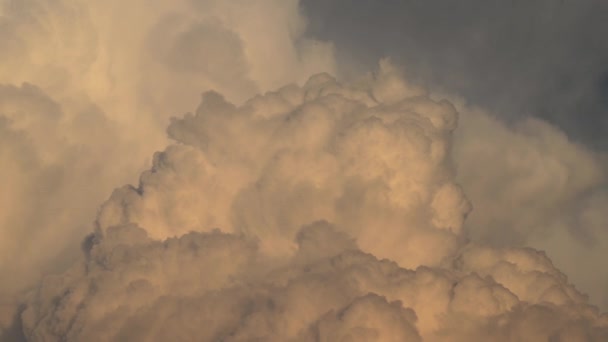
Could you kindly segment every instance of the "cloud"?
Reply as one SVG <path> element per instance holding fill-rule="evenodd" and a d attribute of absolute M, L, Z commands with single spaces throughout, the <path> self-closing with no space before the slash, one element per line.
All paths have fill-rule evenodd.
<path fill-rule="evenodd" d="M 543 233 L 560 225 L 567 227 L 574 223 L 567 221 L 581 215 L 582 208 L 576 203 L 591 199 L 593 191 L 600 192 L 606 181 L 604 174 L 605 167 L 601 155 L 593 152 L 581 145 L 570 141 L 564 133 L 544 121 L 531 118 L 519 121 L 516 125 L 508 126 L 476 109 L 466 109 L 454 152 L 460 179 L 479 210 L 471 218 L 471 223 L 484 231 L 472 231 L 473 235 L 484 234 L 478 237 L 487 241 L 506 244 L 520 243 L 530 236 Z M 573 230 L 574 235 L 584 240 L 585 229 L 593 230 L 593 225 L 585 224 Z M 506 205 L 521 214 L 515 216 L 503 209 Z M 478 171 L 482 165 L 484 170 Z M 486 200 L 493 197 L 493 201 Z"/>
<path fill-rule="evenodd" d="M 381 340 L 468 340 L 559 339 L 600 341 L 608 336 L 608 322 L 542 253 L 530 248 L 496 247 L 468 242 L 462 224 L 471 207 L 455 179 L 449 153 L 458 113 L 448 101 L 435 101 L 407 84 L 393 67 L 384 61 L 375 76 L 353 85 L 342 84 L 326 74 L 314 76 L 303 86 L 289 86 L 258 96 L 238 107 L 214 92 L 205 94 L 196 112 L 173 120 L 167 132 L 177 142 L 155 156 L 152 168 L 142 174 L 139 186 L 118 188 L 100 210 L 94 233 L 85 240 L 82 259 L 69 272 L 46 278 L 37 291 L 31 295 L 21 317 L 26 340 L 199 340 L 331 341 L 336 339 Z"/>
<path fill-rule="evenodd" d="M 4 164 L 0 172 L 0 183 L 3 189 L 0 200 L 3 210 L 0 216 L 1 233 L 0 273 L 16 275 L 12 277 L 2 277 L 1 287 L 3 295 L 16 293 L 47 269 L 48 259 L 55 259 L 65 252 L 71 257 L 77 255 L 69 249 L 70 244 L 76 244 L 83 237 L 75 232 L 90 229 L 89 218 L 95 214 L 97 203 L 108 195 L 102 190 L 111 187 L 112 182 L 128 179 L 104 168 L 104 161 L 97 158 L 96 154 L 103 154 L 112 159 L 117 167 L 129 167 L 129 162 L 120 158 L 122 152 L 118 151 L 114 143 L 120 142 L 116 128 L 93 108 L 82 108 L 78 114 L 87 118 L 80 120 L 69 118 L 62 107 L 40 89 L 32 85 L 25 84 L 20 87 L 5 85 L 0 86 L 0 128 L 1 134 L 0 157 Z M 95 140 L 97 130 L 104 130 L 106 140 Z M 91 179 L 103 175 L 97 184 L 91 184 Z M 47 248 L 49 239 L 54 240 L 54 248 Z M 59 263 L 64 263 L 67 256 L 63 255 Z"/>
<path fill-rule="evenodd" d="M 606 258 L 607 234 L 605 216 L 600 209 L 607 190 L 606 176 L 606 130 L 606 66 L 608 51 L 602 33 L 608 29 L 604 16 L 607 10 L 606 3 L 594 1 L 517 1 L 495 2 L 468 0 L 449 4 L 439 1 L 327 1 L 303 0 L 301 5 L 310 19 L 310 31 L 313 36 L 332 40 L 336 46 L 342 77 L 352 77 L 375 64 L 379 58 L 387 56 L 406 68 L 408 79 L 447 96 L 457 107 L 461 117 L 453 149 L 458 180 L 473 203 L 474 209 L 465 227 L 472 239 L 502 246 L 532 246 L 546 250 L 559 267 L 567 273 L 575 283 L 591 294 L 594 302 L 608 308 L 605 288 L 608 281 L 608 272 L 598 272 Z M 593 265 L 581 269 L 580 264 Z"/>
<path fill-rule="evenodd" d="M 373 25 L 360 38 L 378 28 L 388 36 L 398 33 L 400 41 L 438 42 L 448 53 L 430 53 L 416 43 L 432 70 L 406 58 L 410 78 L 422 84 L 444 83 L 443 92 L 456 93 L 493 110 L 481 110 L 457 101 L 433 100 L 439 96 L 403 79 L 401 71 L 384 59 L 378 71 L 352 83 L 341 83 L 328 74 L 308 75 L 322 71 L 336 73 L 333 44 L 310 38 L 306 19 L 298 1 L 86 1 L 6 0 L 0 3 L 0 189 L 0 323 L 0 340 L 281 340 L 442 340 L 531 339 L 606 340 L 606 320 L 577 288 L 590 292 L 593 303 L 604 303 L 606 278 L 598 282 L 608 240 L 605 233 L 605 156 L 569 139 L 560 129 L 536 117 L 505 123 L 492 118 L 507 111 L 527 114 L 529 103 L 564 114 L 583 97 L 565 90 L 549 98 L 536 90 L 563 76 L 547 77 L 558 68 L 572 66 L 569 44 L 551 43 L 555 63 L 529 65 L 518 72 L 482 58 L 459 58 L 462 49 L 445 36 L 445 26 L 408 35 Z M 131 183 L 151 153 L 167 145 L 164 130 L 170 117 L 192 108 L 204 91 L 197 111 L 171 120 L 167 132 L 174 143 L 154 155 L 151 168 L 141 174 L 139 185 L 118 188 L 99 209 L 98 205 L 116 184 Z M 595 71 L 603 53 L 565 74 L 588 91 L 591 107 L 597 109 L 595 78 L 585 76 L 584 65 Z M 487 38 L 450 26 L 456 36 L 472 37 L 478 54 L 504 28 L 500 22 Z M 590 17 L 570 42 L 596 22 L 584 5 L 557 17 L 568 22 Z M 338 38 L 340 67 L 349 68 L 353 59 Z M 552 262 L 574 279 L 576 289 Z M 364 43 L 368 51 L 385 39 Z M 548 256 L 523 244 L 548 249 Z"/>
<path fill-rule="evenodd" d="M 298 10 L 296 1 L 267 1 L 231 3 L 220 1 L 131 1 L 4 0 L 0 4 L 0 132 L 0 207 L 0 276 L 0 332 L 7 328 L 25 292 L 36 286 L 42 275 L 64 270 L 79 254 L 80 241 L 90 231 L 99 205 L 116 185 L 132 182 L 148 163 L 151 153 L 166 146 L 165 128 L 169 117 L 186 111 L 197 103 L 201 91 L 216 89 L 238 103 L 261 91 L 294 81 L 303 81 L 311 73 L 334 70 L 332 44 L 306 38 L 304 34 L 306 23 Z"/>
<path fill-rule="evenodd" d="M 604 17 L 608 8 L 605 2 L 589 0 L 575 1 L 546 1 L 540 0 L 495 2 L 468 0 L 447 4 L 442 1 L 402 1 L 380 2 L 371 0 L 345 1 L 303 0 L 301 5 L 310 20 L 310 32 L 316 37 L 333 41 L 336 45 L 342 68 L 354 72 L 372 67 L 379 58 L 389 56 L 408 68 L 410 79 L 441 91 L 462 96 L 470 103 L 487 108 L 501 117 L 511 119 L 532 116 L 546 120 L 556 125 L 576 139 L 596 148 L 608 148 L 604 133 L 608 126 L 605 118 L 606 106 L 608 46 L 604 41 L 603 34 L 608 28 Z"/>
<path fill-rule="evenodd" d="M 604 288 L 608 274 L 594 270 L 601 268 L 607 239 L 605 216 L 600 208 L 604 205 L 607 192 L 605 156 L 569 139 L 562 131 L 542 120 L 531 118 L 520 120 L 512 125 L 507 125 L 478 108 L 458 105 L 462 120 L 455 138 L 454 155 L 458 178 L 475 208 L 468 218 L 465 229 L 473 241 L 483 241 L 498 246 L 533 246 L 547 251 L 558 267 L 568 274 L 575 284 L 591 295 L 593 301 L 603 307 L 608 303 Z M 581 264 L 590 265 L 583 270 Z"/>
<path fill-rule="evenodd" d="M 132 222 L 146 228 L 152 237 L 159 239 L 220 226 L 228 232 L 243 232 L 260 237 L 263 246 L 280 253 L 288 251 L 297 230 L 312 220 L 324 219 L 350 226 L 360 243 L 375 254 L 397 260 L 413 268 L 424 263 L 438 264 L 446 255 L 419 247 L 418 243 L 440 241 L 446 254 L 455 249 L 469 205 L 460 188 L 452 182 L 447 165 L 449 140 L 456 121 L 456 112 L 449 103 L 430 101 L 394 77 L 385 68 L 369 90 L 345 87 L 327 75 L 314 76 L 303 88 L 288 87 L 236 107 L 216 93 L 206 93 L 197 112 L 173 121 L 168 130 L 169 136 L 182 143 L 156 155 L 152 170 L 143 174 L 138 188 L 126 187 L 118 190 L 102 208 L 98 222 L 100 231 L 116 225 Z M 274 101 L 286 106 L 293 99 L 292 105 L 270 116 L 258 115 L 267 106 L 274 110 Z M 411 247 L 397 253 L 386 245 L 404 243 Z M 267 240 L 280 245 L 266 246 Z"/>

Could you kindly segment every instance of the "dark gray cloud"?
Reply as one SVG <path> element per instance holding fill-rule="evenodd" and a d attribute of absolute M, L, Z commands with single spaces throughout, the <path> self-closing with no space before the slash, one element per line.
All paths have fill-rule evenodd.
<path fill-rule="evenodd" d="M 359 0 L 304 0 L 301 4 L 310 21 L 310 31 L 312 35 L 333 41 L 336 45 L 340 60 L 350 60 L 353 65 L 372 65 L 379 57 L 388 56 L 407 67 L 410 78 L 429 86 L 462 96 L 469 101 L 490 109 L 506 119 L 532 115 L 548 120 L 565 130 L 570 136 L 595 148 L 606 149 L 608 140 L 605 136 L 608 128 L 608 42 L 605 37 L 608 30 L 608 2 L 599 0 L 521 0 L 501 1 L 491 0 L 436 1 L 407 0 L 393 1 Z"/>

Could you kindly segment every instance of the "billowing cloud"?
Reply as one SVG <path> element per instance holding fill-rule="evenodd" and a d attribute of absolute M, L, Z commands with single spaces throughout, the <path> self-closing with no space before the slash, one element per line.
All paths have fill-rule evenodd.
<path fill-rule="evenodd" d="M 590 0 L 570 1 L 495 1 L 465 0 L 448 3 L 444 1 L 302 0 L 301 5 L 310 19 L 310 31 L 314 36 L 334 41 L 342 74 L 356 74 L 376 64 L 378 58 L 387 56 L 406 67 L 409 79 L 437 91 L 460 98 L 458 107 L 461 119 L 454 146 L 457 177 L 475 207 L 466 227 L 472 239 L 497 245 L 530 246 L 545 249 L 560 268 L 592 295 L 593 300 L 608 309 L 608 273 L 602 267 L 608 255 L 608 232 L 603 207 L 608 189 L 606 156 L 608 123 L 607 81 L 608 49 L 603 33 L 608 31 L 608 2 Z"/>
<path fill-rule="evenodd" d="M 462 222 L 472 207 L 455 180 L 450 150 L 458 113 L 448 101 L 432 101 L 423 90 L 408 85 L 390 64 L 383 62 L 377 75 L 353 85 L 343 85 L 326 74 L 314 76 L 303 86 L 287 86 L 254 98 L 238 107 L 215 92 L 206 93 L 196 112 L 173 120 L 167 132 L 177 143 L 156 154 L 152 168 L 141 175 L 139 186 L 119 188 L 101 208 L 94 233 L 84 241 L 82 261 L 66 273 L 47 278 L 30 298 L 20 317 L 26 340 L 120 340 L 331 341 L 344 338 L 364 341 L 443 340 L 602 340 L 608 337 L 608 321 L 553 265 L 544 253 L 530 248 L 496 248 L 467 241 Z"/>
<path fill-rule="evenodd" d="M 61 106 L 36 86 L 25 84 L 20 87 L 6 85 L 0 87 L 0 159 L 2 163 L 0 170 L 0 183 L 3 189 L 0 195 L 0 205 L 3 209 L 0 215 L 0 274 L 14 274 L 12 278 L 3 276 L 0 282 L 0 293 L 13 295 L 28 284 L 42 272 L 48 271 L 46 263 L 64 253 L 62 262 L 77 255 L 69 246 L 81 240 L 83 231 L 90 229 L 90 217 L 94 215 L 99 201 L 105 197 L 115 181 L 129 181 L 118 171 L 104 168 L 104 161 L 97 157 L 101 154 L 111 159 L 117 168 L 133 168 L 132 163 L 122 157 L 123 153 L 118 147 L 122 140 L 118 134 L 118 129 L 93 107 L 78 108 L 77 118 L 71 118 Z M 46 248 L 51 240 L 53 245 Z"/>
<path fill-rule="evenodd" d="M 602 191 L 601 187 L 606 181 L 604 173 L 605 167 L 600 156 L 581 145 L 570 141 L 564 133 L 544 121 L 531 118 L 519 121 L 510 127 L 476 109 L 466 110 L 455 150 L 455 158 L 458 164 L 459 178 L 467 187 L 467 193 L 473 198 L 479 210 L 473 215 L 471 223 L 483 231 L 471 231 L 480 238 L 494 243 L 513 244 L 520 243 L 530 236 L 540 235 L 561 225 L 564 229 L 576 224 L 576 212 L 580 212 L 582 207 L 576 204 L 586 198 L 594 191 Z M 585 229 L 594 230 L 592 225 L 586 224 L 573 228 L 574 235 L 584 240 Z M 483 171 L 476 171 L 482 165 Z M 511 210 L 504 210 L 508 204 Z M 512 210 L 520 213 L 513 215 Z M 493 201 L 486 200 L 493 197 Z"/>
<path fill-rule="evenodd" d="M 507 125 L 493 117 L 506 111 L 526 115 L 530 106 L 548 99 L 533 92 L 544 82 L 518 82 L 524 74 L 545 76 L 577 59 L 560 53 L 562 44 L 550 44 L 558 59 L 548 69 L 533 63 L 509 77 L 498 77 L 480 92 L 452 86 L 490 74 L 495 65 L 472 57 L 455 64 L 462 48 L 442 38 L 443 27 L 422 31 L 422 41 L 437 42 L 449 52 L 425 54 L 428 70 L 406 58 L 409 74 L 421 84 L 443 84 L 442 90 L 486 106 L 499 101 L 490 112 L 456 101 L 449 102 L 406 80 L 397 68 L 382 60 L 379 71 L 353 83 L 342 83 L 322 71 L 336 73 L 333 45 L 310 38 L 296 0 L 224 1 L 168 1 L 0 0 L 0 267 L 0 340 L 16 341 L 149 340 L 305 341 L 366 340 L 586 340 L 607 340 L 607 318 L 588 302 L 607 305 L 608 274 L 600 272 L 608 245 L 604 209 L 608 203 L 605 156 L 571 140 L 561 130 L 540 119 L 517 119 Z M 203 98 L 195 112 L 171 120 L 167 132 L 173 143 L 152 157 L 152 166 L 141 174 L 138 185 L 119 188 L 99 207 L 116 184 L 132 183 L 154 151 L 166 146 L 165 128 L 169 117 L 192 109 L 203 91 Z M 575 69 L 573 80 L 584 83 L 595 97 L 595 78 L 585 78 L 584 65 L 596 68 L 602 53 Z M 564 114 L 580 95 L 546 104 Z M 355 58 L 345 55 L 356 50 L 341 49 L 338 60 L 345 70 Z M 566 16 L 576 23 L 590 8 L 584 6 Z M 488 37 L 472 34 L 473 46 L 485 47 Z M 514 102 L 506 104 L 489 93 L 504 94 Z M 497 85 L 512 84 L 511 91 L 495 92 Z M 401 31 L 373 25 L 390 35 Z M 466 30 L 451 29 L 457 36 L 469 36 Z M 545 248 L 550 257 L 525 245 Z M 412 18 L 427 22 L 413 10 Z"/>
<path fill-rule="evenodd" d="M 468 219 L 465 229 L 472 240 L 486 242 L 496 246 L 533 246 L 547 251 L 558 267 L 567 273 L 575 283 L 592 297 L 593 301 L 606 309 L 608 303 L 608 297 L 605 290 L 608 283 L 608 272 L 601 270 L 608 241 L 608 227 L 604 210 L 608 193 L 607 165 L 605 154 L 593 151 L 581 144 L 571 141 L 562 131 L 542 120 L 531 118 L 520 120 L 512 125 L 506 125 L 480 109 L 459 105 L 462 123 L 457 131 L 454 146 L 454 155 L 457 171 L 457 179 L 463 186 L 475 209 Z M 580 264 L 588 265 L 581 269 Z"/>
<path fill-rule="evenodd" d="M 503 118 L 513 119 L 531 116 L 544 119 L 556 125 L 576 139 L 594 147 L 608 148 L 606 133 L 608 126 L 606 118 L 608 82 L 607 74 L 608 50 L 604 35 L 608 28 L 605 18 L 608 11 L 608 3 L 594 0 L 562 1 L 533 0 L 525 1 L 501 1 L 465 0 L 447 3 L 439 0 L 418 1 L 330 0 L 302 0 L 301 4 L 311 21 L 310 30 L 315 36 L 331 40 L 336 44 L 342 68 L 357 72 L 361 65 L 373 66 L 379 58 L 389 56 L 408 68 L 410 78 L 439 90 L 461 96 L 474 105 L 484 107 Z"/>
<path fill-rule="evenodd" d="M 328 75 L 317 75 L 302 88 L 289 86 L 250 101 L 241 107 L 234 106 L 215 93 L 206 93 L 197 111 L 173 122 L 168 128 L 169 136 L 182 143 L 156 155 L 152 170 L 143 174 L 138 188 L 128 187 L 118 190 L 102 208 L 98 222 L 100 231 L 119 224 L 134 223 L 146 228 L 154 239 L 222 226 L 226 231 L 248 233 L 260 238 L 262 246 L 277 253 L 286 253 L 291 249 L 296 230 L 313 220 L 324 219 L 350 227 L 360 244 L 377 255 L 395 260 L 412 267 L 422 264 L 437 264 L 456 248 L 469 205 L 460 188 L 452 181 L 448 163 L 449 137 L 456 124 L 456 110 L 447 102 L 433 102 L 392 75 L 386 65 L 371 89 L 344 88 Z M 423 247 L 423 243 L 440 244 L 443 248 L 432 250 Z M 386 247 L 401 244 L 402 250 Z"/>
<path fill-rule="evenodd" d="M 117 184 L 131 183 L 146 166 L 152 153 L 166 145 L 165 127 L 170 116 L 182 113 L 196 105 L 201 91 L 217 89 L 237 104 L 261 91 L 294 81 L 303 81 L 312 73 L 334 70 L 332 45 L 304 37 L 306 22 L 299 12 L 296 1 L 227 2 L 223 1 L 161 1 L 1 0 L 0 5 L 0 196 L 0 332 L 7 327 L 24 291 L 31 289 L 42 275 L 65 269 L 79 254 L 80 241 L 90 230 L 99 206 Z"/>

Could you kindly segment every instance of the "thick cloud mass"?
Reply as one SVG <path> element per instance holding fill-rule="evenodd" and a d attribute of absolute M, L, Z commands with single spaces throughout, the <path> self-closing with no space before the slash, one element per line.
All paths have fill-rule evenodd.
<path fill-rule="evenodd" d="M 214 92 L 206 93 L 196 112 L 173 120 L 167 132 L 178 143 L 155 155 L 153 167 L 142 174 L 138 187 L 119 188 L 101 208 L 94 233 L 83 243 L 84 259 L 67 273 L 47 278 L 28 302 L 21 316 L 27 341 L 65 340 L 234 341 L 403 341 L 540 340 L 601 341 L 608 338 L 608 320 L 577 291 L 543 253 L 529 248 L 495 248 L 467 242 L 462 226 L 471 206 L 454 179 L 450 150 L 458 113 L 448 101 L 432 101 L 424 90 L 406 84 L 390 64 L 384 62 L 375 76 L 354 85 L 342 85 L 326 74 L 314 76 L 302 87 L 287 86 L 236 106 Z"/>
<path fill-rule="evenodd" d="M 608 226 L 605 211 L 608 195 L 608 165 L 605 154 L 594 152 L 582 145 L 571 141 L 564 133 L 546 122 L 533 118 L 526 118 L 511 126 L 505 124 L 485 112 L 475 108 L 459 105 L 461 124 L 456 132 L 454 147 L 454 159 L 457 166 L 457 179 L 462 185 L 475 208 L 469 217 L 465 226 L 468 236 L 475 241 L 482 241 L 497 246 L 532 246 L 546 250 L 557 266 L 568 274 L 575 284 L 591 295 L 592 301 L 608 309 L 608 274 L 603 267 L 608 245 Z"/>
<path fill-rule="evenodd" d="M 110 189 L 115 181 L 129 181 L 117 170 L 106 170 L 104 160 L 99 159 L 97 155 L 102 154 L 111 159 L 117 168 L 133 168 L 132 163 L 122 157 L 123 153 L 117 146 L 125 141 L 118 135 L 118 128 L 93 107 L 74 107 L 67 111 L 36 86 L 25 84 L 20 87 L 6 85 L 0 87 L 0 159 L 2 163 L 0 170 L 0 182 L 2 189 L 0 193 L 0 272 L 0 296 L 13 295 L 34 280 L 48 265 L 48 261 L 66 253 L 61 259 L 75 256 L 69 245 L 78 243 L 83 235 L 77 233 L 90 229 L 89 219 L 95 215 L 98 202 L 108 195 L 104 190 Z M 51 240 L 54 247 L 45 248 Z M 103 138 L 98 135 L 100 131 L 104 132 Z M 97 177 L 97 183 L 90 182 Z"/>
<path fill-rule="evenodd" d="M 297 1 L 272 0 L 264 1 L 177 1 L 1 0 L 0 8 L 0 334 L 9 324 L 14 307 L 18 305 L 22 293 L 35 285 L 42 274 L 65 269 L 79 253 L 78 244 L 89 231 L 99 205 L 117 185 L 132 182 L 148 164 L 151 153 L 166 146 L 165 127 L 170 116 L 185 112 L 196 105 L 202 90 L 217 89 L 237 104 L 259 92 L 294 81 L 303 81 L 313 73 L 333 70 L 332 45 L 304 37 L 306 22 L 298 12 Z"/>
<path fill-rule="evenodd" d="M 102 208 L 98 223 L 101 231 L 115 225 L 134 222 L 147 229 L 152 237 L 160 238 L 217 227 L 233 232 L 251 234 L 260 238 L 262 246 L 272 253 L 288 253 L 292 248 L 292 240 L 300 226 L 318 219 L 325 219 L 349 228 L 362 246 L 379 256 L 390 258 L 410 267 L 426 264 L 437 264 L 456 248 L 469 205 L 460 188 L 452 182 L 448 161 L 449 137 L 456 124 L 456 112 L 448 102 L 431 102 L 418 88 L 410 88 L 386 70 L 386 65 L 377 81 L 370 89 L 343 88 L 327 75 L 316 76 L 302 89 L 292 86 L 249 101 L 245 106 L 237 108 L 215 93 L 206 93 L 196 113 L 174 121 L 168 130 L 170 136 L 183 144 L 156 155 L 153 170 L 142 175 L 139 188 L 126 187 L 116 192 Z M 429 251 L 424 243 L 437 244 L 442 248 Z"/>
<path fill-rule="evenodd" d="M 177 340 L 274 340 L 278 341 L 393 340 L 606 340 L 606 321 L 588 301 L 608 309 L 608 276 L 604 265 L 608 248 L 608 191 L 606 155 L 574 142 L 564 132 L 601 130 L 602 72 L 607 51 L 593 33 L 602 31 L 604 5 L 586 0 L 558 8 L 540 0 L 499 4 L 474 0 L 438 6 L 432 1 L 369 2 L 271 0 L 0 0 L 0 341 Z M 348 79 L 361 72 L 357 60 L 373 63 L 387 55 L 405 64 L 409 80 L 438 87 L 451 102 L 406 81 L 392 64 L 382 60 L 379 72 L 347 85 L 322 72 Z M 332 44 L 309 37 L 330 33 L 332 27 L 348 32 L 348 39 L 336 34 L 337 57 Z M 167 134 L 174 144 L 150 157 L 168 144 L 165 129 L 170 117 L 192 109 L 203 91 L 203 99 L 196 112 L 171 120 Z M 530 28 L 530 9 L 548 8 L 538 30 Z M 571 129 L 572 112 L 593 118 Z M 117 184 L 129 184 L 145 169 L 138 185 L 119 188 L 100 206 Z M 508 124 L 494 118 L 506 114 L 512 119 Z M 309 19 L 301 15 L 299 4 L 309 10 Z M 382 23 L 368 25 L 381 12 Z M 545 249 L 552 260 L 544 254 L 525 245 Z M 538 117 L 560 124 L 561 130 Z M 507 18 L 520 18 L 513 26 Z"/>
<path fill-rule="evenodd" d="M 466 227 L 472 239 L 502 246 L 532 246 L 545 249 L 555 262 L 579 285 L 592 295 L 593 301 L 608 309 L 608 273 L 603 265 L 608 257 L 608 227 L 604 210 L 608 191 L 606 154 L 608 146 L 608 89 L 607 85 L 608 47 L 605 35 L 608 30 L 608 2 L 592 0 L 518 0 L 502 1 L 468 0 L 455 1 L 419 0 L 382 1 L 370 0 L 302 0 L 301 5 L 310 19 L 310 31 L 314 36 L 332 40 L 336 46 L 342 73 L 355 74 L 376 64 L 379 58 L 387 56 L 406 67 L 408 79 L 461 99 L 458 108 L 462 118 L 454 145 L 457 178 L 475 207 Z"/>

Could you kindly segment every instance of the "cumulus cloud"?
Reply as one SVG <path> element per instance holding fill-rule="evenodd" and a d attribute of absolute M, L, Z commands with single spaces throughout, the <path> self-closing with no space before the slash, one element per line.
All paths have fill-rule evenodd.
<path fill-rule="evenodd" d="M 450 150 L 458 113 L 448 101 L 434 101 L 418 88 L 409 86 L 389 63 L 382 63 L 378 74 L 354 85 L 341 84 L 325 73 L 313 77 L 303 86 L 287 86 L 235 106 L 216 92 L 206 93 L 196 112 L 173 120 L 167 132 L 177 143 L 156 154 L 152 168 L 141 175 L 139 186 L 118 188 L 100 210 L 95 231 L 83 242 L 83 259 L 66 273 L 46 278 L 37 291 L 31 295 L 20 317 L 26 340 L 120 340 L 331 341 L 341 339 L 368 341 L 439 340 L 602 340 L 608 337 L 608 322 L 567 279 L 543 252 L 528 248 L 498 248 L 467 241 L 462 222 L 472 207 L 455 180 Z"/>
<path fill-rule="evenodd" d="M 332 44 L 310 38 L 296 0 L 228 1 L 168 1 L 0 0 L 0 273 L 0 340 L 17 341 L 146 340 L 309 341 L 362 340 L 607 340 L 607 321 L 544 253 L 521 245 L 541 246 L 597 303 L 605 294 L 605 283 L 596 278 L 608 239 L 605 233 L 605 157 L 569 140 L 559 129 L 539 119 L 526 119 L 507 126 L 484 111 L 462 104 L 454 105 L 405 80 L 399 69 L 383 59 L 377 72 L 347 85 L 324 73 L 308 78 L 311 73 L 336 71 Z M 169 117 L 192 108 L 205 91 L 197 111 L 172 119 L 166 133 L 174 143 L 154 155 L 151 168 L 141 174 L 138 186 L 119 187 L 98 210 L 98 205 L 116 184 L 130 183 L 148 157 L 166 143 L 164 129 Z M 438 67 L 430 80 L 463 80 Z M 412 75 L 419 80 L 428 76 L 414 66 Z"/>
<path fill-rule="evenodd" d="M 477 108 L 461 106 L 462 124 L 457 135 L 454 151 L 460 181 L 466 186 L 468 194 L 479 209 L 472 216 L 470 222 L 480 230 L 471 232 L 479 238 L 493 243 L 514 244 L 521 243 L 531 236 L 540 235 L 559 226 L 572 229 L 573 235 L 583 241 L 596 227 L 589 221 L 573 229 L 572 224 L 580 222 L 583 208 L 592 209 L 587 205 L 576 205 L 580 202 L 591 199 L 598 193 L 602 193 L 602 186 L 606 183 L 605 172 L 606 166 L 601 154 L 592 151 L 580 144 L 571 141 L 562 131 L 542 120 L 531 118 L 518 121 L 512 125 L 507 125 Z M 503 208 L 507 206 L 521 214 L 516 216 Z"/>
<path fill-rule="evenodd" d="M 0 172 L 0 183 L 2 187 L 0 198 L 1 213 L 0 218 L 0 273 L 16 275 L 13 277 L 2 277 L 0 293 L 13 295 L 45 269 L 45 262 L 67 252 L 71 258 L 77 255 L 67 246 L 78 243 L 81 238 L 80 232 L 90 229 L 89 218 L 96 213 L 97 202 L 107 196 L 106 190 L 117 180 L 129 181 L 113 170 L 104 170 L 104 162 L 96 156 L 102 154 L 113 160 L 117 167 L 130 167 L 130 163 L 121 157 L 122 153 L 115 144 L 121 141 L 115 126 L 93 107 L 80 109 L 79 118 L 71 118 L 64 111 L 61 106 L 36 86 L 25 84 L 20 87 L 8 85 L 0 86 L 0 157 L 3 163 Z M 99 139 L 99 129 L 105 133 L 103 139 Z M 49 240 L 53 242 L 54 247 L 48 249 Z M 96 183 L 90 181 L 101 176 Z"/>
<path fill-rule="evenodd" d="M 380 2 L 372 0 L 303 0 L 301 4 L 311 21 L 310 30 L 316 36 L 333 41 L 338 48 L 340 63 L 345 69 L 360 70 L 360 65 L 373 66 L 379 58 L 390 56 L 408 67 L 410 78 L 439 90 L 460 95 L 476 105 L 485 107 L 504 118 L 538 117 L 557 125 L 569 135 L 594 147 L 608 148 L 605 132 L 608 127 L 605 114 L 608 104 L 605 100 L 608 89 L 607 74 L 608 48 L 603 34 L 608 28 L 605 18 L 608 8 L 607 2 L 593 0 L 565 1 L 534 0 L 526 1 L 500 1 L 466 0 L 450 3 L 435 0 L 423 1 L 398 1 Z"/>
<path fill-rule="evenodd" d="M 152 170 L 143 174 L 138 188 L 126 187 L 117 191 L 101 210 L 98 222 L 101 231 L 116 225 L 133 222 L 147 229 L 152 237 L 160 239 L 194 230 L 222 227 L 229 232 L 243 232 L 260 237 L 262 246 L 275 253 L 287 253 L 292 247 L 292 240 L 300 226 L 316 219 L 325 219 L 351 228 L 360 243 L 375 254 L 395 260 L 412 267 L 427 263 L 436 264 L 456 248 L 469 205 L 460 188 L 451 180 L 448 162 L 449 137 L 456 124 L 456 111 L 448 102 L 433 102 L 406 86 L 383 69 L 376 82 L 368 89 L 342 87 L 330 76 L 323 74 L 313 77 L 303 88 L 287 87 L 253 100 L 238 108 L 216 93 L 206 93 L 197 111 L 173 122 L 168 128 L 169 136 L 182 143 L 156 155 Z M 443 249 L 431 251 L 423 247 L 422 241 L 442 243 Z M 276 109 L 275 102 L 283 105 L 280 111 L 264 114 L 266 106 Z M 385 247 L 406 242 L 403 251 Z"/>
<path fill-rule="evenodd" d="M 605 290 L 608 281 L 608 272 L 597 272 L 603 263 L 608 234 L 604 209 L 608 192 L 606 174 L 607 166 L 605 156 L 569 139 L 565 134 L 554 126 L 535 118 L 529 118 L 518 121 L 512 125 L 507 125 L 482 110 L 464 105 L 458 105 L 462 121 L 455 138 L 454 155 L 457 171 L 457 179 L 463 186 L 475 209 L 468 219 L 465 229 L 473 240 L 486 242 L 498 246 L 532 246 L 546 250 L 559 267 L 569 275 L 575 283 L 592 296 L 593 301 L 605 308 L 608 303 Z M 581 263 L 589 266 L 581 269 Z"/>
<path fill-rule="evenodd" d="M 148 163 L 150 155 L 166 145 L 165 128 L 169 117 L 186 111 L 196 104 L 202 90 L 217 89 L 237 104 L 259 92 L 293 81 L 304 81 L 311 73 L 334 70 L 332 45 L 304 37 L 306 22 L 299 12 L 296 1 L 164 1 L 2 0 L 0 5 L 0 198 L 0 331 L 7 327 L 24 291 L 34 287 L 41 275 L 65 269 L 79 253 L 79 242 L 89 232 L 99 205 L 117 184 L 131 183 Z"/>
<path fill-rule="evenodd" d="M 608 30 L 608 22 L 604 19 L 608 3 L 599 1 L 547 1 L 541 0 L 496 2 L 466 0 L 450 3 L 442 1 L 380 1 L 303 0 L 301 4 L 311 21 L 310 30 L 315 36 L 332 40 L 336 45 L 342 74 L 357 74 L 375 64 L 378 58 L 388 56 L 405 66 L 410 80 L 457 98 L 461 119 L 454 146 L 454 157 L 458 178 L 475 208 L 465 228 L 473 239 L 497 245 L 532 246 L 546 250 L 560 268 L 592 295 L 594 301 L 608 309 L 607 285 L 608 273 L 602 269 L 607 250 L 608 232 L 603 208 L 608 187 L 606 178 L 607 116 L 607 77 L 608 47 L 602 34 Z"/>

